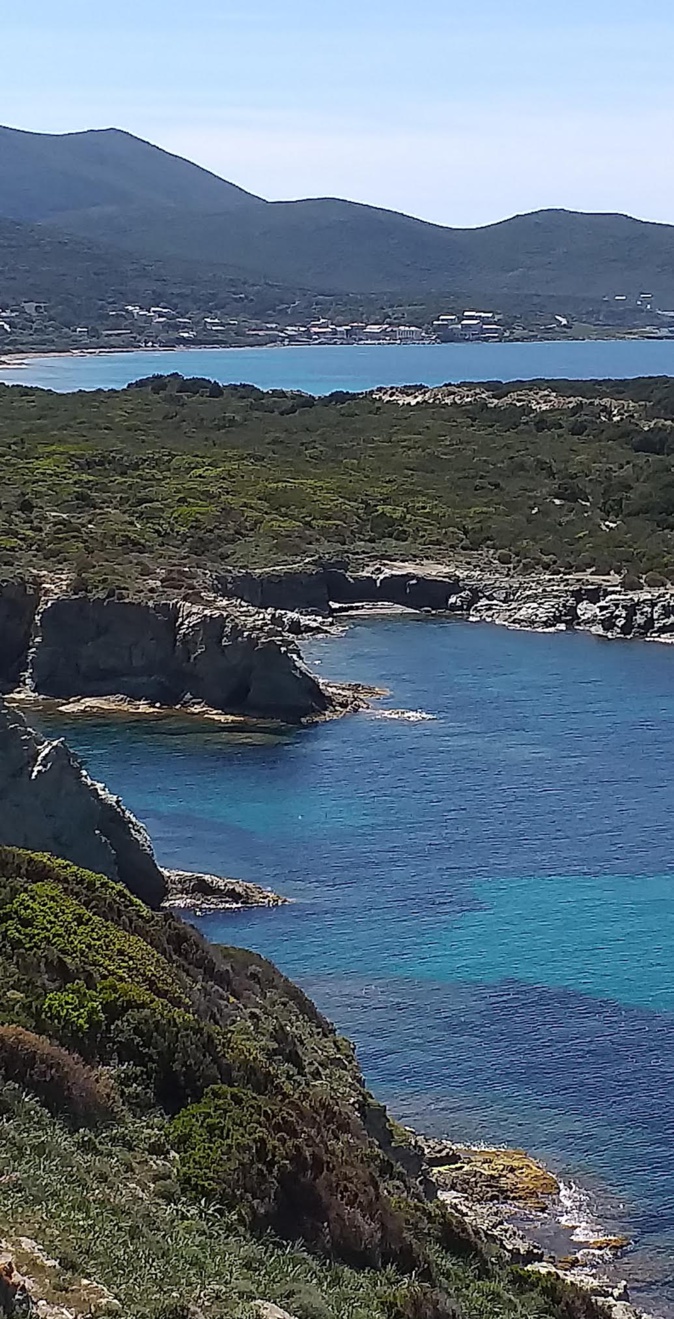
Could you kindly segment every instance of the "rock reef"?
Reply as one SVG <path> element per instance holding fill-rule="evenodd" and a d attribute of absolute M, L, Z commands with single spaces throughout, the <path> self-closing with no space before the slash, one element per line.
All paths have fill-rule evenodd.
<path fill-rule="evenodd" d="M 151 906 L 158 907 L 167 893 L 164 877 L 155 860 L 149 837 L 144 828 L 116 797 L 90 778 L 76 757 L 62 740 L 48 741 L 29 728 L 23 716 L 0 699 L 0 845 L 51 853 L 120 882 Z"/>

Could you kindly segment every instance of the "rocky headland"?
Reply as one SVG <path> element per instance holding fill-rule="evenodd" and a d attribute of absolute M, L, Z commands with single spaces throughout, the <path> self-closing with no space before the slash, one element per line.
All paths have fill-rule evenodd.
<path fill-rule="evenodd" d="M 152 907 L 158 907 L 166 896 L 166 880 L 155 859 L 147 831 L 116 796 L 90 778 L 63 740 L 47 741 L 28 726 L 22 714 L 0 700 L 0 846 L 14 846 L 52 854 L 118 881 Z"/>
<path fill-rule="evenodd" d="M 187 712 L 302 724 L 360 709 L 381 693 L 372 688 L 320 681 L 304 664 L 297 639 L 334 629 L 354 612 L 397 609 L 540 631 L 582 630 L 606 638 L 674 642 L 674 587 L 588 574 L 524 573 L 493 558 L 464 556 L 452 563 L 309 564 L 269 570 L 208 574 L 197 590 L 186 587 L 181 598 L 118 599 L 74 591 L 68 583 L 0 582 L 0 693 L 46 701 L 99 703 L 103 712 L 114 700 L 143 713 L 180 708 Z"/>
<path fill-rule="evenodd" d="M 348 693 L 324 689 L 301 661 L 291 627 L 268 611 L 251 610 L 213 597 L 206 600 L 124 600 L 89 596 L 11 580 L 0 585 L 0 691 L 8 693 L 18 688 L 34 696 L 63 701 L 75 698 L 104 699 L 112 696 L 163 707 L 190 706 L 293 723 L 320 718 L 349 705 Z"/>

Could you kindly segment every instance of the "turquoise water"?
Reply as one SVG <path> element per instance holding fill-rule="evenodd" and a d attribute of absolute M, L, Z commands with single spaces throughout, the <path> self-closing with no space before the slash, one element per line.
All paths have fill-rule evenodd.
<path fill-rule="evenodd" d="M 60 391 L 122 387 L 141 376 L 172 371 L 215 378 L 224 383 L 248 382 L 260 387 L 298 389 L 320 395 L 339 389 L 358 391 L 386 384 L 423 383 L 431 385 L 464 380 L 559 378 L 575 379 L 614 378 L 674 374 L 674 341 L 640 340 L 523 343 L 402 345 L 178 350 L 111 353 L 98 356 L 49 356 L 26 359 L 24 365 L 12 366 L 0 360 L 0 381 L 35 385 Z"/>
<path fill-rule="evenodd" d="M 480 625 L 430 620 L 380 620 L 355 624 L 341 637 L 311 642 L 308 657 L 326 675 L 387 684 L 391 693 L 382 707 L 421 710 L 433 717 L 416 723 L 364 714 L 283 737 L 237 737 L 175 720 L 157 723 L 59 722 L 96 776 L 105 779 L 148 824 L 163 863 L 231 874 L 275 887 L 296 900 L 289 908 L 211 917 L 198 922 L 210 938 L 255 947 L 301 983 L 355 1042 L 369 1082 L 403 1119 L 436 1133 L 526 1145 L 591 1190 L 592 1212 L 606 1228 L 633 1232 L 638 1246 L 619 1268 L 632 1277 L 634 1296 L 661 1314 L 674 1316 L 674 649 L 654 644 L 609 642 L 575 634 L 535 635 Z"/>

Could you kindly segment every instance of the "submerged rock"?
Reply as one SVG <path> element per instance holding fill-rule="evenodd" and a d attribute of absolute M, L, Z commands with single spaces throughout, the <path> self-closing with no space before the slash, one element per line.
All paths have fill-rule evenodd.
<path fill-rule="evenodd" d="M 144 828 L 116 797 L 90 778 L 63 740 L 47 741 L 29 727 L 21 714 L 0 700 L 0 845 L 48 852 L 122 883 L 151 906 L 158 907 L 166 893 L 164 877 L 155 860 L 149 837 Z"/>

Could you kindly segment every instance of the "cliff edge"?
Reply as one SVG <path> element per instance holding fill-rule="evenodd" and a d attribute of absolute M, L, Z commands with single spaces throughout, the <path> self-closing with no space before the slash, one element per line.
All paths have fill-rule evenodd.
<path fill-rule="evenodd" d="M 0 701 L 0 845 L 27 847 L 39 852 L 48 852 L 102 874 L 122 884 L 152 907 L 158 907 L 166 896 L 166 881 L 154 858 L 151 842 L 143 826 L 109 790 L 92 780 L 63 740 L 48 741 L 30 728 L 21 714 Z"/>

